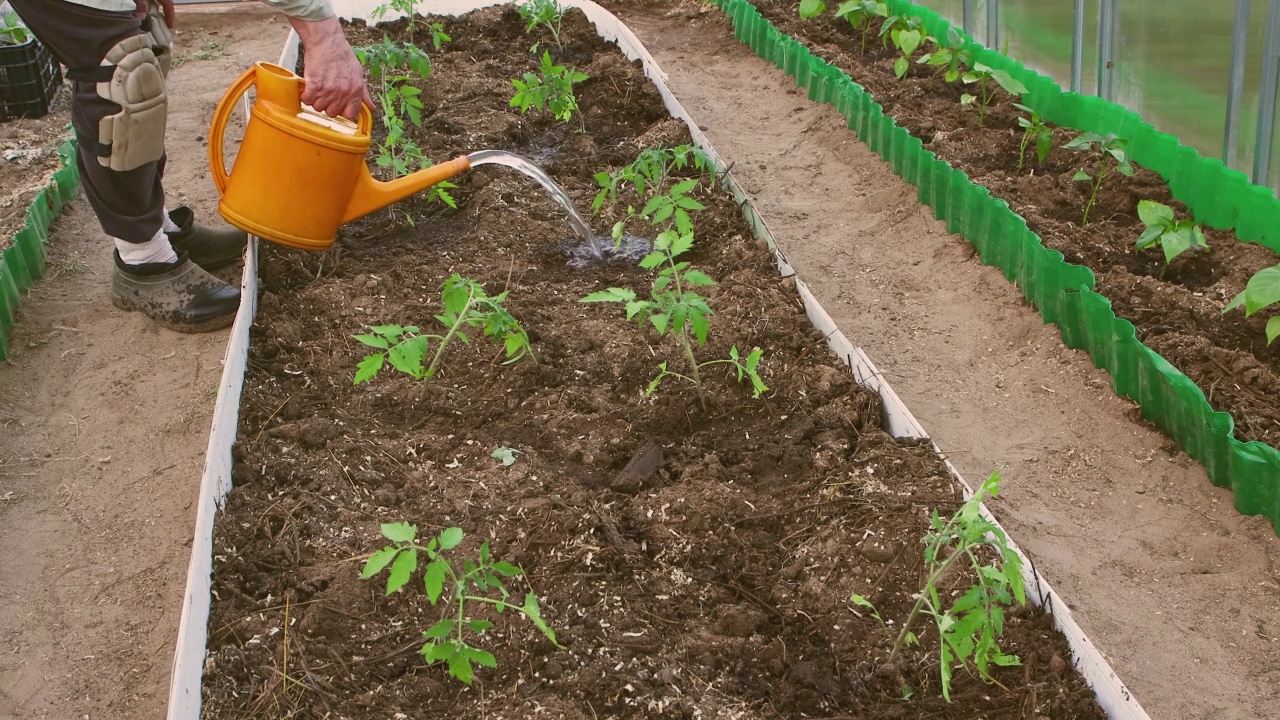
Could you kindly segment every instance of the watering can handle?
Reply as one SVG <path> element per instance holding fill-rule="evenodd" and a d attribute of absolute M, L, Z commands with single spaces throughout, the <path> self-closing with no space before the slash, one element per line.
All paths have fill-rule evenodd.
<path fill-rule="evenodd" d="M 239 100 L 250 87 L 256 84 L 257 65 L 251 67 L 237 79 L 220 100 L 214 112 L 208 142 L 210 164 L 214 182 L 220 196 L 225 195 L 229 176 L 226 171 L 223 153 L 223 142 L 226 125 L 233 109 Z M 368 107 L 362 104 L 358 121 L 358 128 L 361 133 L 368 135 L 372 125 L 372 115 Z M 306 81 L 301 81 L 304 88 Z"/>

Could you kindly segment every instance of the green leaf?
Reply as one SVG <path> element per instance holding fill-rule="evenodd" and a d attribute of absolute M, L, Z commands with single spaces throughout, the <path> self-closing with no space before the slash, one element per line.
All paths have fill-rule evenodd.
<path fill-rule="evenodd" d="M 425 661 L 430 664 L 443 660 L 447 661 L 457 653 L 457 646 L 452 642 L 446 642 L 433 645 L 424 646 L 422 653 Z"/>
<path fill-rule="evenodd" d="M 1148 226 L 1173 224 L 1175 218 L 1173 210 L 1164 204 L 1148 200 L 1139 200 L 1137 211 L 1142 222 Z"/>
<path fill-rule="evenodd" d="M 650 321 L 660 335 L 665 335 L 667 331 L 670 320 L 670 315 L 665 313 L 656 313 L 649 316 Z"/>
<path fill-rule="evenodd" d="M 407 584 L 417 565 L 417 551 L 413 548 L 409 548 L 400 553 L 392 564 L 387 581 L 386 595 L 392 594 Z"/>
<path fill-rule="evenodd" d="M 516 462 L 516 457 L 521 451 L 504 446 L 500 446 L 491 453 L 491 457 L 501 461 L 504 467 L 508 467 L 512 465 Z"/>
<path fill-rule="evenodd" d="M 1164 228 L 1157 226 L 1153 226 L 1147 228 L 1140 236 L 1135 245 L 1136 249 L 1140 251 L 1148 249 L 1159 243 L 1160 239 L 1164 232 Z"/>
<path fill-rule="evenodd" d="M 398 370 L 415 378 L 421 378 L 423 370 L 423 361 L 428 350 L 429 340 L 426 336 L 419 336 L 403 341 L 390 349 L 387 354 L 387 358 L 391 365 Z"/>
<path fill-rule="evenodd" d="M 922 42 L 923 36 L 921 32 L 917 30 L 909 30 L 899 33 L 897 39 L 899 48 L 903 56 L 904 61 L 912 55 Z"/>
<path fill-rule="evenodd" d="M 353 379 L 353 384 L 359 384 L 370 380 L 375 377 L 384 364 L 385 355 L 382 353 L 366 356 L 358 363 L 356 372 Z"/>
<path fill-rule="evenodd" d="M 1133 177 L 1135 173 L 1133 166 L 1128 162 L 1120 162 L 1117 166 L 1117 170 L 1123 175 L 1129 177 Z"/>
<path fill-rule="evenodd" d="M 1265 327 L 1265 331 L 1269 346 L 1278 337 L 1280 337 L 1280 315 L 1270 317 Z"/>
<path fill-rule="evenodd" d="M 384 337 L 371 334 L 360 334 L 351 336 L 362 343 L 369 346 L 381 349 L 386 349 L 390 347 L 390 342 Z"/>
<path fill-rule="evenodd" d="M 1004 89 L 1012 95 L 1019 96 L 1028 92 L 1028 88 L 1003 70 L 991 70 L 991 77 Z"/>
<path fill-rule="evenodd" d="M 367 560 L 360 577 L 362 579 L 369 579 L 388 566 L 400 550 L 400 548 L 389 546 L 375 553 Z"/>
<path fill-rule="evenodd" d="M 423 633 L 425 638 L 434 639 L 442 639 L 447 637 L 453 632 L 455 621 L 447 619 L 439 621 L 428 630 Z"/>
<path fill-rule="evenodd" d="M 506 577 L 514 577 L 520 574 L 521 570 L 516 566 L 506 562 L 499 561 L 492 564 L 493 570 Z"/>
<path fill-rule="evenodd" d="M 651 252 L 642 259 L 639 264 L 640 267 L 646 269 L 653 269 L 663 264 L 666 260 L 666 255 L 661 252 Z"/>
<path fill-rule="evenodd" d="M 485 620 L 468 620 L 467 623 L 468 628 L 473 632 L 479 634 L 493 627 L 493 623 Z"/>
<path fill-rule="evenodd" d="M 1075 173 L 1072 178 L 1073 181 L 1090 181 L 1094 178 L 1086 172 L 1082 170 Z"/>
<path fill-rule="evenodd" d="M 893 67 L 896 76 L 900 79 L 904 78 L 909 69 L 909 61 L 904 57 L 898 57 L 895 61 Z M 964 100 L 962 96 L 962 104 L 964 104 Z"/>
<path fill-rule="evenodd" d="M 801 0 L 799 8 L 799 14 L 802 19 L 811 19 L 818 16 L 826 9 L 825 0 Z"/>
<path fill-rule="evenodd" d="M 1053 148 L 1053 135 L 1051 130 L 1047 129 L 1039 134 L 1036 141 L 1037 157 L 1038 163 L 1043 164 Z"/>
<path fill-rule="evenodd" d="M 459 545 L 463 541 L 464 534 L 461 528 L 455 527 L 451 527 L 442 531 L 439 536 L 439 541 L 441 550 L 450 550 Z"/>
<path fill-rule="evenodd" d="M 404 522 L 392 523 L 382 524 L 380 528 L 382 535 L 387 539 L 393 542 L 402 543 L 412 543 L 416 538 L 417 526 Z"/>
<path fill-rule="evenodd" d="M 448 569 L 448 562 L 440 558 L 429 563 L 424 573 L 424 589 L 432 605 L 436 604 L 441 596 Z"/>
<path fill-rule="evenodd" d="M 631 290 L 620 288 L 608 288 L 608 289 L 592 293 L 582 298 L 579 302 L 583 303 L 606 302 L 624 302 L 633 301 L 636 297 L 635 293 Z"/>
<path fill-rule="evenodd" d="M 1190 229 L 1186 228 L 1166 233 L 1162 236 L 1161 244 L 1166 260 L 1166 264 L 1170 263 L 1177 257 L 1191 248 L 1194 241 L 1194 235 Z"/>
<path fill-rule="evenodd" d="M 469 658 L 465 653 L 465 646 L 448 658 L 447 662 L 449 670 L 449 674 L 465 684 L 470 685 L 473 680 L 473 669 Z"/>
<path fill-rule="evenodd" d="M 682 275 L 684 283 L 691 286 L 713 286 L 717 283 L 704 273 L 697 270 L 689 270 Z"/>
<path fill-rule="evenodd" d="M 469 647 L 465 647 L 462 651 L 471 661 L 484 667 L 492 668 L 497 666 L 497 662 L 493 655 L 485 651 L 475 648 Z"/>
<path fill-rule="evenodd" d="M 961 95 L 960 101 L 962 105 L 968 105 L 973 103 L 977 98 L 971 94 L 966 93 Z"/>
<path fill-rule="evenodd" d="M 1251 315 L 1255 312 L 1276 303 L 1280 303 L 1280 265 L 1258 271 L 1249 279 L 1244 293 L 1245 297 L 1246 315 Z"/>
<path fill-rule="evenodd" d="M 692 248 L 694 241 L 693 235 L 689 233 L 679 233 L 671 241 L 670 253 L 672 257 L 677 257 L 683 254 Z"/>

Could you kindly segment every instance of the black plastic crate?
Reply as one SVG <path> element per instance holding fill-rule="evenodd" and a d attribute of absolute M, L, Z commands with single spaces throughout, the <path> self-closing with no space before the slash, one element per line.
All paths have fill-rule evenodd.
<path fill-rule="evenodd" d="M 42 117 L 50 111 L 62 79 L 61 69 L 48 50 L 38 40 L 32 39 L 23 44 L 14 46 L 0 45 L 0 121 L 21 117 L 34 118 Z"/>

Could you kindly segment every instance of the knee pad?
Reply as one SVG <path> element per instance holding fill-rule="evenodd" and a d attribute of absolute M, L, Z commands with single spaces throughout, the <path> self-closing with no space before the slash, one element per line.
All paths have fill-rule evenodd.
<path fill-rule="evenodd" d="M 149 162 L 158 160 L 163 156 L 167 113 L 167 94 L 163 70 L 152 48 L 153 37 L 149 34 L 140 34 L 125 39 L 110 49 L 102 63 L 101 71 L 112 66 L 110 80 L 97 82 L 97 94 L 121 106 L 120 112 L 101 118 L 98 129 L 99 163 L 115 171 L 133 170 Z"/>
<path fill-rule="evenodd" d="M 161 69 L 162 76 L 166 78 L 171 68 L 173 53 L 172 55 L 173 37 L 172 32 L 166 24 L 162 7 L 157 0 L 148 0 L 148 11 L 143 23 L 143 29 L 152 35 L 152 50 L 156 57 Z"/>

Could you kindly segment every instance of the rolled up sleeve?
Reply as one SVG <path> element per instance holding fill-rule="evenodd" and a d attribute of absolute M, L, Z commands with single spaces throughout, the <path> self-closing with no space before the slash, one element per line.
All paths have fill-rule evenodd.
<path fill-rule="evenodd" d="M 311 21 L 325 20 L 335 14 L 330 0 L 260 0 L 265 4 L 282 12 L 290 17 Z"/>

